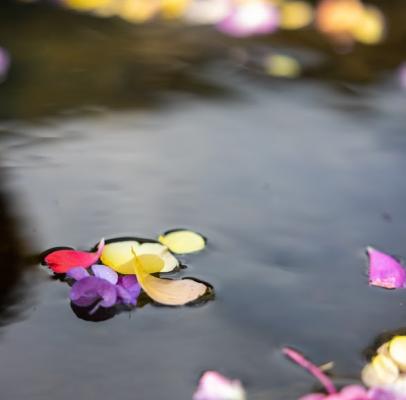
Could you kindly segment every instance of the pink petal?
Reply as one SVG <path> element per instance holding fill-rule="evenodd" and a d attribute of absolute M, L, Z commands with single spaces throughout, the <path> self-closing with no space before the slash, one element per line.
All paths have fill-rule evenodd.
<path fill-rule="evenodd" d="M 304 356 L 294 350 L 290 348 L 285 347 L 282 351 L 283 353 L 299 365 L 310 372 L 313 376 L 321 382 L 329 394 L 335 394 L 337 391 L 333 383 L 329 377 L 318 367 L 305 358 Z"/>
<path fill-rule="evenodd" d="M 237 380 L 230 380 L 222 375 L 215 371 L 206 371 L 201 378 L 197 389 L 193 396 L 193 400 L 245 400 L 245 393 L 241 383 Z"/>
<path fill-rule="evenodd" d="M 367 247 L 367 252 L 369 256 L 369 284 L 390 289 L 401 288 L 405 288 L 406 278 L 406 271 L 396 259 L 371 247 Z"/>
<path fill-rule="evenodd" d="M 340 395 L 341 400 L 368 400 L 368 394 L 365 388 L 361 386 L 357 385 L 351 385 L 346 387 L 341 390 Z"/>
<path fill-rule="evenodd" d="M 323 394 L 317 393 L 314 393 L 303 396 L 298 400 L 323 400 L 327 399 L 327 396 Z"/>
<path fill-rule="evenodd" d="M 87 268 L 96 263 L 99 259 L 103 250 L 104 246 L 104 238 L 99 243 L 97 252 L 88 252 L 72 250 L 58 250 L 49 254 L 45 257 L 45 261 L 48 266 L 56 273 L 65 273 L 71 269 L 75 267 L 82 267 Z"/>

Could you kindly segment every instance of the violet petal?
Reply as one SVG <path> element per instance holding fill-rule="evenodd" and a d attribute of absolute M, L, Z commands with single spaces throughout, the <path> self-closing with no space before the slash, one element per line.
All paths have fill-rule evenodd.
<path fill-rule="evenodd" d="M 406 271 L 396 259 L 371 247 L 367 247 L 367 251 L 370 260 L 369 275 L 369 284 L 390 289 L 399 288 L 404 288 L 406 283 Z"/>
<path fill-rule="evenodd" d="M 109 282 L 114 285 L 118 282 L 118 274 L 110 268 L 104 265 L 98 264 L 91 266 L 93 272 L 95 276 L 105 280 Z"/>
<path fill-rule="evenodd" d="M 117 292 L 119 297 L 123 302 L 125 304 L 129 304 L 136 305 L 137 299 L 141 292 L 141 288 L 139 284 L 135 275 L 126 275 L 121 277 L 117 286 Z"/>
<path fill-rule="evenodd" d="M 73 268 L 67 272 L 67 276 L 77 281 L 90 276 L 90 275 L 86 269 L 82 267 L 76 267 L 74 268 Z"/>

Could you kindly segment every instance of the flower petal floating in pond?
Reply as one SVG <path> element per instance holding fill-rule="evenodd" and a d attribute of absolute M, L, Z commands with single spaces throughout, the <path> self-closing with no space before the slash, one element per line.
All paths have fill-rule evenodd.
<path fill-rule="evenodd" d="M 111 307 L 117 303 L 117 293 L 115 285 L 112 284 L 104 279 L 92 276 L 88 276 L 75 282 L 70 291 L 70 299 L 74 304 L 82 307 L 86 307 L 91 305 L 98 301 L 97 305 L 92 311 L 92 312 L 96 311 L 99 306 L 106 308 Z"/>
<path fill-rule="evenodd" d="M 406 271 L 396 259 L 371 247 L 367 247 L 367 252 L 369 256 L 369 284 L 390 289 L 400 288 L 404 288 L 406 283 Z"/>
<path fill-rule="evenodd" d="M 141 288 L 135 275 L 126 275 L 119 278 L 119 281 L 116 287 L 118 296 L 123 303 L 129 305 L 136 305 L 139 296 L 141 292 Z"/>
<path fill-rule="evenodd" d="M 303 1 L 289 1 L 281 4 L 281 19 L 280 24 L 281 28 L 291 30 L 300 29 L 307 26 L 312 22 L 313 18 L 313 10 L 312 6 L 307 3 Z"/>
<path fill-rule="evenodd" d="M 274 5 L 263 0 L 252 0 L 235 5 L 228 16 L 217 24 L 217 28 L 222 32 L 231 36 L 240 37 L 244 37 L 253 35 L 266 34 L 271 33 L 277 30 L 279 25 L 279 11 Z"/>
<path fill-rule="evenodd" d="M 158 303 L 165 305 L 178 306 L 183 305 L 196 300 L 205 294 L 207 286 L 191 279 L 173 280 L 156 278 L 145 271 L 149 269 L 148 264 L 156 262 L 152 259 L 159 256 L 151 255 L 146 255 L 136 256 L 136 248 L 134 248 L 134 270 L 137 277 L 138 281 L 142 288 L 150 298 Z"/>
<path fill-rule="evenodd" d="M 168 247 L 170 251 L 179 254 L 184 254 L 196 252 L 201 250 L 205 248 L 206 243 L 205 239 L 199 234 L 195 232 L 187 230 L 174 230 L 176 231 L 171 231 L 159 237 L 159 241 L 164 245 Z"/>
<path fill-rule="evenodd" d="M 96 264 L 91 267 L 92 270 L 95 276 L 99 278 L 103 279 L 113 284 L 114 286 L 118 281 L 118 274 L 110 268 L 104 265 Z"/>
<path fill-rule="evenodd" d="M 88 270 L 83 267 L 74 267 L 67 272 L 67 276 L 75 280 L 80 280 L 82 279 L 90 276 Z"/>
<path fill-rule="evenodd" d="M 389 355 L 393 361 L 397 364 L 398 368 L 403 372 L 406 372 L 406 336 L 395 336 L 388 344 L 388 349 Z"/>
<path fill-rule="evenodd" d="M 216 24 L 227 17 L 231 11 L 231 2 L 228 0 L 201 0 L 197 1 L 193 1 L 184 12 L 183 19 L 190 24 L 197 24 L 201 25 L 208 24 Z"/>
<path fill-rule="evenodd" d="M 102 239 L 99 244 L 96 252 L 88 252 L 72 250 L 58 250 L 51 253 L 46 256 L 44 260 L 47 265 L 56 273 L 64 273 L 68 272 L 72 268 L 81 266 L 85 268 L 89 267 L 94 264 L 98 261 L 102 253 L 104 246 L 104 240 Z"/>
<path fill-rule="evenodd" d="M 129 22 L 138 23 L 145 22 L 153 18 L 158 13 L 160 5 L 160 0 L 121 0 L 116 3 L 116 11 L 117 15 Z"/>
<path fill-rule="evenodd" d="M 177 18 L 181 16 L 182 16 L 185 11 L 185 10 L 191 1 L 192 0 L 161 0 L 161 14 L 166 18 Z"/>
<path fill-rule="evenodd" d="M 89 11 L 94 10 L 99 8 L 103 8 L 109 6 L 111 2 L 111 0 L 62 0 L 63 3 L 67 6 L 74 9 L 85 11 Z"/>
<path fill-rule="evenodd" d="M 193 400 L 245 400 L 246 398 L 245 392 L 239 380 L 230 380 L 222 375 L 215 371 L 206 371 L 201 378 L 197 389 L 193 396 Z"/>
<path fill-rule="evenodd" d="M 356 40 L 362 43 L 371 45 L 376 44 L 382 41 L 385 35 L 385 19 L 383 14 L 378 8 L 371 6 L 365 6 L 364 11 L 358 22 L 352 30 L 352 34 Z"/>
<path fill-rule="evenodd" d="M 361 376 L 362 376 L 362 380 L 367 386 L 372 387 L 376 387 L 383 386 L 391 384 L 395 382 L 399 376 L 399 371 L 397 366 L 391 358 L 383 354 L 379 354 L 373 358 L 372 361 L 363 368 Z"/>
<path fill-rule="evenodd" d="M 146 264 L 149 273 L 166 272 L 170 272 L 179 266 L 179 261 L 169 252 L 167 247 L 157 243 L 147 243 L 139 244 L 137 241 L 131 240 L 126 241 L 107 243 L 101 256 L 101 259 L 103 263 L 121 274 L 134 274 L 133 260 L 134 256 L 132 252 L 132 248 L 135 247 L 138 255 L 150 254 L 158 256 L 150 260 L 151 262 Z"/>
<path fill-rule="evenodd" d="M 264 62 L 264 68 L 266 73 L 272 76 L 282 78 L 297 78 L 301 73 L 301 67 L 298 61 L 291 57 L 284 55 L 275 54 L 267 57 Z"/>

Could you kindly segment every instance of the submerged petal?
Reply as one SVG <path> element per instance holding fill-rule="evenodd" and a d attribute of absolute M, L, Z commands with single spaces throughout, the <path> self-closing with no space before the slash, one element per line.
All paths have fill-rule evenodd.
<path fill-rule="evenodd" d="M 56 273 L 66 273 L 71 269 L 75 267 L 82 267 L 87 268 L 96 263 L 99 259 L 104 247 L 104 240 L 102 239 L 98 245 L 98 248 L 96 252 L 90 252 L 71 250 L 59 250 L 52 252 L 46 256 L 44 260 L 47 265 Z"/>
<path fill-rule="evenodd" d="M 110 268 L 104 265 L 96 264 L 91 267 L 92 270 L 95 276 L 104 279 L 112 284 L 116 284 L 118 280 L 118 274 Z"/>
<path fill-rule="evenodd" d="M 183 254 L 195 252 L 202 250 L 205 247 L 206 243 L 205 239 L 199 234 L 195 232 L 187 230 L 174 230 L 176 231 L 171 231 L 159 237 L 159 241 L 164 245 L 168 247 L 170 251 L 175 252 L 173 253 Z"/>
<path fill-rule="evenodd" d="M 399 288 L 404 288 L 406 283 L 406 271 L 396 259 L 371 247 L 367 247 L 367 252 L 369 256 L 369 284 L 390 289 Z"/>
<path fill-rule="evenodd" d="M 219 373 L 215 371 L 206 371 L 201 378 L 197 389 L 193 396 L 193 400 L 245 400 L 246 396 L 240 381 L 236 380 L 230 380 Z"/>

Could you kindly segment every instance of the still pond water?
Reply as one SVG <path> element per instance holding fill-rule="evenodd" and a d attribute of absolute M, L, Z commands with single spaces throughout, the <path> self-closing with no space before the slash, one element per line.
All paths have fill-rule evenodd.
<path fill-rule="evenodd" d="M 315 387 L 312 377 L 284 359 L 279 350 L 285 345 L 295 346 L 319 364 L 333 360 L 338 381 L 355 381 L 366 359 L 364 353 L 379 334 L 406 326 L 406 293 L 375 289 L 367 286 L 365 246 L 372 245 L 391 253 L 406 256 L 406 134 L 405 96 L 389 72 L 360 86 L 352 75 L 346 85 L 327 79 L 306 78 L 293 81 L 274 81 L 238 64 L 241 48 L 222 56 L 229 44 L 211 32 L 157 27 L 135 28 L 52 10 L 11 6 L 4 9 L 1 32 L 16 61 L 17 70 L 0 89 L 2 104 L 0 167 L 3 201 L 1 234 L 3 245 L 0 321 L 1 398 L 7 400 L 108 400 L 189 400 L 202 370 L 215 369 L 244 381 L 251 399 L 294 399 Z M 205 251 L 181 259 L 189 268 L 183 273 L 212 283 L 216 291 L 215 300 L 195 307 L 173 308 L 147 306 L 96 324 L 78 319 L 69 306 L 67 285 L 51 279 L 32 257 L 47 248 L 59 245 L 88 248 L 100 239 L 128 235 L 155 238 L 160 232 L 182 226 L 203 233 L 209 240 Z M 259 54 L 271 44 L 256 43 Z M 315 63 L 318 58 L 311 52 L 305 56 Z M 132 49 L 131 35 L 140 42 Z"/>

